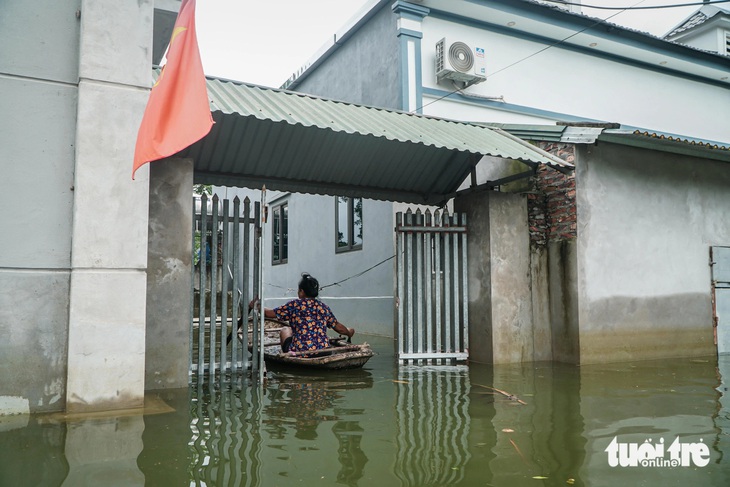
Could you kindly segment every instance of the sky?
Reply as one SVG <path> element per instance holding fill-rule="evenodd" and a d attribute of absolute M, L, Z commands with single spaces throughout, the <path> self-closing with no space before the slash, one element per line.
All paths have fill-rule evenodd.
<path fill-rule="evenodd" d="M 370 0 L 198 0 L 196 7 L 196 23 L 199 45 L 205 72 L 209 75 L 267 86 L 278 87 L 303 65 L 344 25 L 367 4 L 372 4 Z M 616 11 L 583 8 L 584 14 L 603 19 L 612 16 L 610 22 L 660 36 L 665 34 L 700 7 L 696 6 L 649 10 L 626 11 L 616 15 Z M 593 5 L 621 7 L 631 6 L 673 5 L 692 2 L 690 0 L 582 0 L 583 5 Z"/>

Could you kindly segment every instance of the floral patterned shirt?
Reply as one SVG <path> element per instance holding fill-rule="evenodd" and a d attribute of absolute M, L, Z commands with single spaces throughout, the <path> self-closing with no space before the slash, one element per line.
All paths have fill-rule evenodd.
<path fill-rule="evenodd" d="M 327 335 L 327 328 L 334 328 L 337 321 L 330 308 L 319 300 L 311 298 L 296 299 L 274 309 L 275 317 L 281 321 L 288 321 L 292 331 L 292 340 L 289 350 L 294 352 L 316 350 L 328 347 L 329 343 Z"/>

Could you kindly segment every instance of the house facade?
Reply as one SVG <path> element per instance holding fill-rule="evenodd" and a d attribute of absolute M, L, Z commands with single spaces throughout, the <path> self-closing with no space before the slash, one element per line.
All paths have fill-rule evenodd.
<path fill-rule="evenodd" d="M 726 179 L 726 167 L 704 152 L 730 141 L 730 58 L 679 44 L 537 2 L 423 0 L 418 2 L 373 2 L 283 86 L 289 89 L 354 102 L 479 123 L 497 123 L 521 126 L 515 133 L 526 139 L 531 127 L 577 126 L 602 131 L 619 130 L 623 139 L 556 139 L 564 145 L 546 147 L 576 163 L 575 176 L 565 183 L 573 213 L 564 231 L 534 236 L 537 195 L 542 174 L 520 183 L 454 202 L 457 209 L 488 209 L 487 219 L 511 214 L 522 223 L 492 228 L 523 228 L 516 241 L 502 240 L 504 254 L 499 261 L 487 253 L 488 262 L 508 262 L 502 270 L 493 269 L 481 286 L 470 286 L 470 299 L 478 305 L 471 314 L 471 356 L 477 360 L 503 362 L 546 360 L 585 363 L 680 355 L 702 355 L 714 352 L 708 266 L 704 265 L 711 245 L 730 245 L 721 212 L 730 209 L 714 182 Z M 285 204 L 288 212 L 288 262 L 274 262 L 266 269 L 267 305 L 276 305 L 292 297 L 300 272 L 315 273 L 323 285 L 348 280 L 322 292 L 341 320 L 365 332 L 394 336 L 393 313 L 398 300 L 394 289 L 394 267 L 386 260 L 393 255 L 393 215 L 404 205 L 363 199 L 359 226 L 362 236 L 355 247 L 338 252 L 341 208 L 347 207 L 348 201 L 290 193 L 278 195 L 273 206 Z M 456 57 L 447 67 L 436 58 L 466 44 L 481 72 L 459 67 Z M 479 184 L 505 175 L 504 164 L 484 159 L 479 168 Z M 688 227 L 684 218 L 692 216 L 697 226 L 691 257 L 684 255 Z M 635 132 L 666 139 L 669 147 L 649 146 L 630 134 Z M 671 139 L 702 150 L 683 157 Z M 496 249 L 500 236 L 481 235 L 481 244 Z M 528 246 L 527 258 L 515 259 L 515 245 Z M 317 247 L 317 253 L 297 251 L 300 241 Z M 677 319 L 670 324 L 653 326 L 668 313 Z M 615 255 L 629 240 L 638 247 Z M 687 298 L 679 314 L 670 303 Z M 707 180 L 690 175 L 706 171 L 715 175 Z M 691 259 L 692 266 L 663 265 Z M 606 195 L 621 205 L 601 205 Z M 518 271 L 525 275 L 518 283 L 510 278 Z M 622 217 L 635 215 L 631 225 Z M 649 248 L 654 258 L 642 257 Z"/>

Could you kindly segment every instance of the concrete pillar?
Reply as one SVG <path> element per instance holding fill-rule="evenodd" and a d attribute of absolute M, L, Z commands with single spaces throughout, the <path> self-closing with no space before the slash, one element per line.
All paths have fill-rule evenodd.
<path fill-rule="evenodd" d="M 151 87 L 152 2 L 143 0 L 136 2 L 119 2 L 115 0 L 82 0 L 80 12 L 79 78 L 73 200 L 66 409 L 70 412 L 138 407 L 143 404 L 144 391 L 146 275 L 147 254 L 148 170 L 144 168 L 137 172 L 137 181 L 131 179 L 132 160 L 137 131 Z"/>
<path fill-rule="evenodd" d="M 421 69 L 422 63 L 421 40 L 423 36 L 422 31 L 422 21 L 430 12 L 429 8 L 405 2 L 397 1 L 392 5 L 392 10 L 396 17 L 397 36 L 399 40 L 400 71 L 402 80 L 401 87 L 401 109 L 405 111 L 415 111 L 422 114 L 422 74 Z"/>
<path fill-rule="evenodd" d="M 169 158 L 150 163 L 150 190 L 147 305 L 146 362 L 146 389 L 159 389 L 184 387 L 188 385 L 189 320 L 192 278 L 192 213 L 193 159 Z"/>
<path fill-rule="evenodd" d="M 469 228 L 467 240 L 469 259 L 469 276 L 470 359 L 477 362 L 492 363 L 514 363 L 534 361 L 534 340 L 533 333 L 529 235 L 526 201 L 523 195 L 489 192 L 460 197 L 455 200 L 454 207 L 456 212 L 466 212 Z"/>

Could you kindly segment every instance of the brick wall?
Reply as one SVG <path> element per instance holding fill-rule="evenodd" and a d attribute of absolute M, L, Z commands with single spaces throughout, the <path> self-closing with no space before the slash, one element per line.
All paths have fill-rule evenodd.
<path fill-rule="evenodd" d="M 528 216 L 531 245 L 544 246 L 549 242 L 576 238 L 577 233 L 576 216 L 575 183 L 574 173 L 564 174 L 552 168 L 541 165 L 532 180 L 534 192 L 528 194 Z M 555 155 L 568 162 L 573 163 L 575 155 L 575 146 L 571 144 L 542 142 L 535 144 L 542 149 Z"/>

